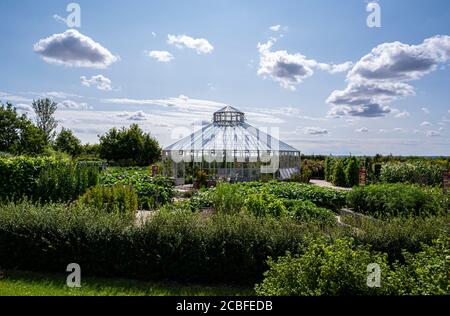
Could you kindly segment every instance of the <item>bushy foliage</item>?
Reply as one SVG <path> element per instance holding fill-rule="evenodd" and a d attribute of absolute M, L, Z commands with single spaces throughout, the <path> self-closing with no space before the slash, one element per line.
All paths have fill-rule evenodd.
<path fill-rule="evenodd" d="M 382 166 L 380 174 L 380 181 L 386 183 L 412 183 L 441 186 L 443 179 L 442 177 L 444 169 L 443 165 L 433 164 L 422 161 L 418 161 L 416 162 L 388 163 Z"/>
<path fill-rule="evenodd" d="M 359 167 L 360 163 L 358 159 L 354 157 L 340 158 L 327 157 L 325 161 L 325 179 L 330 182 L 337 186 L 344 187 L 352 187 L 359 184 Z"/>
<path fill-rule="evenodd" d="M 101 174 L 100 183 L 105 186 L 109 186 L 117 184 L 127 185 L 133 187 L 138 196 L 140 207 L 144 209 L 155 209 L 171 201 L 174 196 L 173 182 L 170 179 L 162 177 L 152 177 L 148 168 L 124 168 L 116 167 L 114 168 L 108 168 Z"/>
<path fill-rule="evenodd" d="M 259 192 L 247 195 L 245 202 L 245 206 L 247 210 L 254 215 L 258 217 L 264 217 L 269 216 L 279 218 L 287 215 L 287 210 L 281 200 L 276 197 L 272 194 L 268 193 L 268 189 L 264 189 Z"/>
<path fill-rule="evenodd" d="M 201 214 L 181 211 L 175 212 L 159 212 L 143 225 L 131 225 L 130 220 L 116 213 L 94 212 L 90 208 L 85 209 L 78 206 L 54 205 L 36 206 L 28 203 L 0 205 L 0 261 L 4 269 L 13 268 L 36 271 L 63 271 L 69 262 L 77 262 L 82 266 L 84 275 L 124 277 L 140 279 L 167 280 L 214 283 L 230 283 L 253 284 L 261 278 L 263 271 L 267 270 L 267 256 L 278 257 L 288 251 L 295 253 L 300 252 L 307 232 L 304 227 L 288 219 L 259 218 L 244 214 L 235 215 L 220 214 L 206 217 Z"/>
<path fill-rule="evenodd" d="M 59 151 L 64 152 L 72 156 L 73 157 L 79 156 L 82 152 L 83 148 L 81 145 L 81 141 L 74 135 L 72 131 L 68 129 L 62 128 L 62 129 L 55 139 L 54 148 Z"/>
<path fill-rule="evenodd" d="M 269 259 L 270 269 L 264 274 L 265 278 L 262 283 L 256 286 L 257 295 L 280 295 L 289 296 L 298 295 L 307 296 L 330 295 L 371 295 L 380 293 L 384 288 L 372 288 L 367 286 L 367 266 L 371 263 L 378 263 L 382 272 L 389 271 L 386 256 L 380 253 L 372 253 L 368 247 L 356 246 L 351 238 L 343 238 L 329 244 L 321 240 L 311 242 L 300 257 L 296 257 L 289 254 L 276 260 Z M 382 277 L 387 274 L 383 273 Z"/>
<path fill-rule="evenodd" d="M 227 214 L 236 214 L 240 212 L 244 205 L 244 199 L 240 191 L 238 186 L 223 183 L 218 185 L 215 189 L 211 191 L 212 205 L 217 212 Z"/>
<path fill-rule="evenodd" d="M 88 188 L 97 184 L 101 165 L 97 163 L 85 162 L 74 163 L 69 160 L 58 160 L 48 157 L 39 157 L 33 158 L 18 156 L 20 157 L 0 158 L 0 200 L 17 200 L 26 197 L 43 202 L 54 201 L 68 201 L 76 199 L 79 195 L 85 192 Z"/>
<path fill-rule="evenodd" d="M 403 215 L 428 215 L 448 212 L 449 208 L 448 201 L 449 197 L 445 195 L 438 189 L 407 184 L 377 184 L 375 185 L 370 185 L 354 188 L 348 195 L 348 205 L 356 211 L 362 213 L 381 217 Z"/>
<path fill-rule="evenodd" d="M 104 135 L 100 137 L 100 146 L 99 150 L 101 158 L 117 163 L 124 166 L 133 166 L 131 165 L 143 166 L 150 165 L 159 159 L 161 155 L 161 149 L 157 141 L 148 134 L 143 132 L 137 124 L 132 124 L 128 129 L 124 128 L 120 130 L 113 128 Z"/>
<path fill-rule="evenodd" d="M 94 208 L 102 212 L 115 213 L 115 212 L 127 215 L 133 218 L 138 208 L 138 198 L 134 189 L 128 186 L 118 184 L 108 187 L 97 186 L 91 188 L 79 198 L 78 203 L 85 206 Z"/>
<path fill-rule="evenodd" d="M 288 214 L 300 222 L 313 222 L 318 224 L 333 225 L 336 223 L 336 217 L 335 213 L 330 210 L 323 208 L 318 207 L 313 203 L 309 201 L 295 200 L 291 200 L 283 199 L 282 201 L 284 205 L 287 209 Z"/>
<path fill-rule="evenodd" d="M 0 103 L 0 152 L 5 152 L 13 154 L 24 154 L 33 155 L 42 154 L 46 146 L 46 134 L 37 127 L 24 115 L 19 115 L 15 107 L 10 103 L 5 104 Z"/>
<path fill-rule="evenodd" d="M 400 295 L 450 295 L 450 239 L 449 235 L 442 235 L 430 245 L 423 245 L 423 250 L 415 254 L 404 252 L 405 262 L 404 264 L 395 263 L 396 273 L 396 277 L 392 281 L 391 287 L 395 288 L 395 294 Z"/>
<path fill-rule="evenodd" d="M 270 269 L 266 272 L 264 280 L 256 286 L 257 295 L 305 295 L 310 296 L 327 295 L 450 295 L 449 261 L 450 247 L 450 237 L 442 236 L 429 245 L 423 245 L 423 250 L 417 253 L 404 252 L 405 262 L 397 262 L 392 266 L 388 265 L 386 255 L 372 250 L 367 246 L 357 246 L 351 238 L 338 239 L 330 243 L 319 240 L 310 243 L 303 254 L 298 257 L 289 254 L 276 260 L 269 259 Z M 381 278 L 380 287 L 370 287 L 366 284 L 368 275 L 367 266 L 371 263 L 376 263 L 380 266 Z"/>
<path fill-rule="evenodd" d="M 390 263 L 397 261 L 405 261 L 402 254 L 403 250 L 413 253 L 420 251 L 423 244 L 431 245 L 433 240 L 437 239 L 441 235 L 450 235 L 450 214 L 439 216 L 417 217 L 391 217 L 385 220 L 373 220 L 368 218 L 364 218 L 356 220 L 351 217 L 340 217 L 344 223 L 351 225 L 352 228 L 344 229 L 336 229 L 334 233 L 336 237 L 349 236 L 354 236 L 356 243 L 370 245 L 374 250 L 386 253 Z"/>

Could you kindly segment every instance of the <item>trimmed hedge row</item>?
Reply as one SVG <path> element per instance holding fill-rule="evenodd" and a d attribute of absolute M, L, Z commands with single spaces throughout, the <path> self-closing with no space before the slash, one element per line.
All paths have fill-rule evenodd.
<path fill-rule="evenodd" d="M 116 214 L 105 214 L 88 209 L 56 205 L 34 206 L 30 203 L 14 204 L 0 205 L 0 261 L 3 268 L 16 268 L 26 270 L 55 272 L 64 270 L 68 263 L 75 262 L 80 264 L 85 275 L 124 277 L 148 280 L 167 279 L 192 282 L 253 284 L 259 280 L 267 267 L 266 260 L 268 256 L 276 257 L 284 255 L 287 250 L 295 254 L 300 252 L 308 230 L 303 226 L 288 219 L 257 218 L 243 214 L 237 216 L 227 215 L 217 215 L 206 218 L 203 214 L 182 211 L 170 213 L 161 212 L 141 226 L 132 225 L 129 219 L 125 219 Z"/>

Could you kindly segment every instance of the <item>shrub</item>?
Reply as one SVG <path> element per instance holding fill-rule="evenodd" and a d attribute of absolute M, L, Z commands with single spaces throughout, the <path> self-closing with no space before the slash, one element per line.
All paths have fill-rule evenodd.
<path fill-rule="evenodd" d="M 256 193 L 248 195 L 245 201 L 245 206 L 248 211 L 254 215 L 260 217 L 271 216 L 279 218 L 279 217 L 286 216 L 287 212 L 286 208 L 281 201 L 273 195 L 267 192 L 267 190 L 262 190 L 260 193 Z"/>
<path fill-rule="evenodd" d="M 211 191 L 212 205 L 217 212 L 227 214 L 236 214 L 240 212 L 244 204 L 244 199 L 242 195 L 239 191 L 239 187 L 234 185 L 226 184 L 219 184 L 215 189 Z"/>
<path fill-rule="evenodd" d="M 83 195 L 79 198 L 79 203 L 85 206 L 89 206 L 101 211 L 109 213 L 113 213 L 115 212 L 128 215 L 133 218 L 138 208 L 138 200 L 136 192 L 130 187 L 122 185 L 115 185 L 110 187 L 103 187 L 99 186 L 91 188 Z"/>
<path fill-rule="evenodd" d="M 403 250 L 413 253 L 419 252 L 424 244 L 431 245 L 433 240 L 438 238 L 441 235 L 450 235 L 450 215 L 422 217 L 392 217 L 384 221 L 377 220 L 361 219 L 357 222 L 345 217 L 341 217 L 342 221 L 358 229 L 345 229 L 337 228 L 335 232 L 337 237 L 341 236 L 353 236 L 358 244 L 370 245 L 374 250 L 387 253 L 390 264 L 396 261 L 404 262 Z"/>
<path fill-rule="evenodd" d="M 442 235 L 441 237 L 433 241 L 432 245 L 423 245 L 423 250 L 415 255 L 404 251 L 405 264 L 395 263 L 396 277 L 392 279 L 390 286 L 391 286 L 397 295 L 450 295 L 450 239 L 449 235 Z"/>
<path fill-rule="evenodd" d="M 164 177 L 151 177 L 150 172 L 147 168 L 125 168 L 116 167 L 112 168 L 108 168 L 105 172 L 102 173 L 100 183 L 105 186 L 109 186 L 117 184 L 121 184 L 130 186 L 134 188 L 138 196 L 139 203 L 139 207 L 143 209 L 155 209 L 171 201 L 175 194 L 172 180 Z"/>
<path fill-rule="evenodd" d="M 392 266 L 388 265 L 385 254 L 374 252 L 367 246 L 357 246 L 351 238 L 338 239 L 330 244 L 326 244 L 323 240 L 315 241 L 308 245 L 304 253 L 298 257 L 289 254 L 276 260 L 269 259 L 269 270 L 264 274 L 265 278 L 260 284 L 256 285 L 256 291 L 258 295 L 374 295 L 450 295 L 450 281 L 449 277 L 450 269 L 449 261 L 450 249 L 450 238 L 446 235 L 434 240 L 432 245 L 423 245 L 423 250 L 415 254 L 404 252 L 405 263 L 396 262 Z M 380 267 L 381 287 L 368 288 L 366 281 L 368 276 L 367 267 L 369 263 L 377 263 Z"/>
<path fill-rule="evenodd" d="M 69 160 L 58 160 L 48 157 L 38 157 L 34 158 L 26 157 L 14 157 L 10 158 L 0 158 L 0 200 L 16 200 L 26 197 L 30 198 L 35 201 L 39 200 L 43 202 L 54 201 L 71 201 L 76 199 L 79 195 L 83 193 L 90 187 L 98 184 L 98 177 L 101 167 L 101 163 L 91 162 L 84 162 L 74 163 Z"/>
<path fill-rule="evenodd" d="M 316 222 L 320 224 L 325 224 L 332 225 L 336 223 L 336 218 L 335 214 L 331 211 L 327 209 L 318 207 L 313 203 L 309 201 L 293 200 L 285 200 L 281 200 L 287 209 L 290 216 L 301 222 Z"/>
<path fill-rule="evenodd" d="M 345 172 L 346 182 L 347 186 L 351 187 L 355 186 L 359 184 L 359 166 L 356 158 L 354 157 L 350 157 L 352 158 L 348 158 L 348 161 L 346 166 L 345 167 Z"/>
<path fill-rule="evenodd" d="M 168 213 L 160 211 L 142 225 L 130 225 L 130 221 L 116 213 L 93 212 L 80 206 L 53 205 L 37 206 L 28 203 L 0 205 L 0 261 L 4 269 L 15 268 L 24 270 L 53 272 L 62 270 L 71 262 L 77 262 L 82 266 L 84 275 L 124 277 L 148 280 L 165 280 L 214 283 L 228 283 L 253 284 L 258 281 L 267 267 L 266 258 L 270 256 L 275 258 L 289 251 L 295 254 L 300 252 L 305 240 L 304 236 L 308 233 L 305 227 L 287 219 L 258 218 L 244 214 L 234 215 L 220 214 L 206 217 L 201 214 L 181 211 Z"/>
<path fill-rule="evenodd" d="M 444 170 L 443 166 L 424 162 L 417 161 L 419 162 L 413 162 L 387 163 L 382 166 L 380 174 L 380 181 L 386 183 L 415 183 L 429 185 L 435 185 L 439 186 L 442 185 L 442 174 Z"/>
<path fill-rule="evenodd" d="M 333 184 L 340 187 L 346 187 L 347 185 L 346 175 L 345 175 L 343 163 L 339 160 L 335 165 L 334 167 L 333 174 Z"/>
<path fill-rule="evenodd" d="M 348 195 L 348 205 L 358 212 L 371 215 L 378 217 L 394 216 L 401 215 L 427 215 L 443 213 L 448 211 L 448 196 L 445 196 L 439 189 L 435 189 L 406 184 L 378 184 L 354 188 Z"/>
<path fill-rule="evenodd" d="M 371 288 L 367 286 L 367 266 L 371 263 L 378 263 L 381 269 L 382 284 L 389 270 L 386 256 L 380 253 L 372 253 L 368 247 L 356 246 L 351 238 L 344 238 L 328 244 L 321 240 L 310 242 L 303 255 L 296 257 L 289 254 L 276 260 L 269 259 L 269 269 L 264 275 L 264 280 L 256 286 L 256 294 L 261 295 L 281 295 L 285 296 L 300 295 L 306 296 L 327 295 L 363 295 L 378 294 L 382 292 L 384 288 Z"/>

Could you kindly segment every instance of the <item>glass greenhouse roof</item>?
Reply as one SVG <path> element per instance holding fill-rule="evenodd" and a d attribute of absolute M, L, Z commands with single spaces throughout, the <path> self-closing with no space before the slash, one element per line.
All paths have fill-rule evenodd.
<path fill-rule="evenodd" d="M 167 147 L 163 150 L 170 151 L 216 151 L 220 150 L 244 152 L 271 151 L 300 152 L 299 150 L 256 128 L 245 122 L 245 118 L 244 113 L 232 107 L 228 106 L 214 113 L 213 118 L 213 122 L 203 127 L 199 130 Z"/>

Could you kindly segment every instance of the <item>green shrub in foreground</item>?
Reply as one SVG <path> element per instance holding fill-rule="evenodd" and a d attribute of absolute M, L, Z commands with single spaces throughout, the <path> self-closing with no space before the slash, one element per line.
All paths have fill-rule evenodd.
<path fill-rule="evenodd" d="M 414 215 L 427 215 L 438 214 L 448 212 L 449 202 L 448 204 L 449 197 L 444 195 L 439 189 L 406 184 L 378 184 L 354 188 L 348 195 L 348 205 L 356 211 L 362 213 L 372 215 L 379 217 L 394 216 L 405 215 L 403 216 Z"/>
<path fill-rule="evenodd" d="M 292 296 L 297 295 L 306 296 L 329 295 L 372 295 L 381 293 L 384 288 L 371 288 L 367 286 L 367 266 L 371 263 L 378 263 L 383 272 L 389 271 L 386 255 L 379 253 L 371 253 L 368 247 L 356 246 L 351 238 L 337 239 L 333 244 L 328 244 L 321 240 L 311 242 L 305 251 L 299 258 L 289 254 L 276 260 L 269 259 L 270 269 L 265 273 L 263 282 L 256 286 L 257 295 L 275 295 Z M 382 273 L 383 278 L 387 273 Z"/>
<path fill-rule="evenodd" d="M 406 261 L 402 263 L 396 262 L 392 267 L 387 264 L 386 254 L 371 251 L 369 246 L 356 246 L 352 239 L 346 238 L 337 240 L 330 244 L 320 240 L 312 242 L 300 257 L 296 257 L 289 254 L 276 260 L 269 259 L 270 269 L 266 272 L 264 280 L 256 286 L 257 295 L 305 295 L 309 296 L 328 295 L 450 295 L 450 238 L 443 235 L 435 240 L 431 246 L 423 245 L 423 250 L 415 254 L 404 252 Z M 371 263 L 376 263 L 380 266 L 381 280 L 379 288 L 367 286 L 367 266 Z"/>
<path fill-rule="evenodd" d="M 130 217 L 134 216 L 138 208 L 138 198 L 134 189 L 128 186 L 120 185 L 113 185 L 115 186 L 107 187 L 97 186 L 89 189 L 85 194 L 80 197 L 78 202 L 82 205 L 95 208 L 97 210 L 109 213 L 115 213 L 115 212 L 129 215 Z"/>

